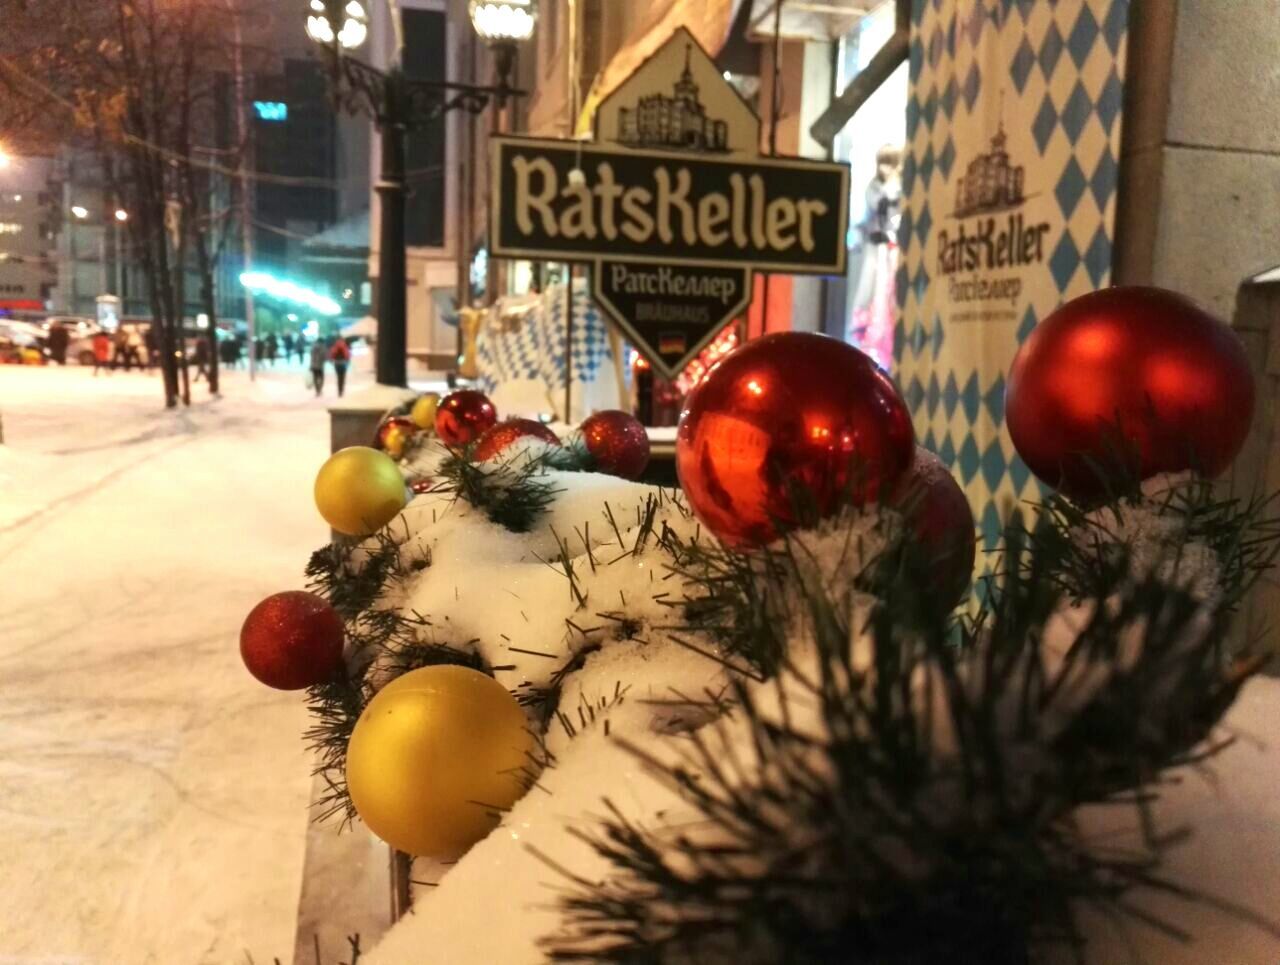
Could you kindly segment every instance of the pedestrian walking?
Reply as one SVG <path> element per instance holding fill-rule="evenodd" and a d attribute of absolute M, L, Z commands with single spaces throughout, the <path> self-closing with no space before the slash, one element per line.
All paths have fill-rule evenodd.
<path fill-rule="evenodd" d="M 299 333 L 295 341 L 295 347 L 298 363 L 302 365 L 307 352 L 307 346 L 305 336 Z"/>
<path fill-rule="evenodd" d="M 343 396 L 344 392 L 346 375 L 351 355 L 349 345 L 340 334 L 334 342 L 329 351 L 329 358 L 333 363 L 339 398 Z"/>
<path fill-rule="evenodd" d="M 267 336 L 265 344 L 266 360 L 273 365 L 277 358 L 278 348 L 278 342 L 275 334 L 272 333 Z"/>
<path fill-rule="evenodd" d="M 65 365 L 67 351 L 70 339 L 70 333 L 61 321 L 56 321 L 51 324 L 48 335 L 48 346 L 51 357 L 59 365 Z"/>
<path fill-rule="evenodd" d="M 111 362 L 112 369 L 122 365 L 129 372 L 128 339 L 128 333 L 122 329 L 118 329 L 112 340 L 113 346 L 113 352 Z"/>
<path fill-rule="evenodd" d="M 112 355 L 112 341 L 110 337 L 105 331 L 100 330 L 92 336 L 92 344 L 94 359 L 94 376 L 96 377 L 101 369 L 110 372 Z"/>
<path fill-rule="evenodd" d="M 148 369 L 157 365 L 159 352 L 156 333 L 154 325 L 149 325 L 146 330 L 143 337 L 144 343 L 144 353 L 145 367 Z"/>
<path fill-rule="evenodd" d="M 139 369 L 145 369 L 146 367 L 143 362 L 144 340 L 141 331 L 135 326 L 129 330 L 126 341 L 126 370 L 128 370 L 131 364 L 136 364 Z"/>
<path fill-rule="evenodd" d="M 292 334 L 288 333 L 284 333 L 281 340 L 282 352 L 282 361 L 287 364 L 293 354 L 293 348 L 294 338 Z"/>
<path fill-rule="evenodd" d="M 192 382 L 200 381 L 202 375 L 207 382 L 209 377 L 208 365 L 210 357 L 207 341 L 204 337 L 197 339 L 193 356 L 193 361 L 198 368 Z"/>
<path fill-rule="evenodd" d="M 324 371 L 327 354 L 326 346 L 321 339 L 316 339 L 310 349 L 310 367 L 313 387 L 318 398 L 322 393 L 324 380 Z"/>

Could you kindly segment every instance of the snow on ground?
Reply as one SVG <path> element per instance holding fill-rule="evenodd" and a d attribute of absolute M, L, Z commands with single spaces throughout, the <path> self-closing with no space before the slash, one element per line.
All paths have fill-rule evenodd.
<path fill-rule="evenodd" d="M 199 384 L 192 409 L 164 412 L 158 376 L 122 372 L 95 379 L 87 368 L 0 368 L 0 412 L 6 445 L 0 447 L 0 847 L 0 962 L 185 965 L 292 959 L 307 816 L 310 766 L 300 738 L 306 715 L 301 699 L 257 686 L 240 665 L 236 638 L 243 615 L 262 595 L 299 585 L 307 551 L 327 538 L 309 496 L 315 469 L 327 452 L 326 405 L 306 390 L 301 369 L 266 373 L 251 387 L 244 372 L 225 375 L 224 398 L 212 402 Z"/>

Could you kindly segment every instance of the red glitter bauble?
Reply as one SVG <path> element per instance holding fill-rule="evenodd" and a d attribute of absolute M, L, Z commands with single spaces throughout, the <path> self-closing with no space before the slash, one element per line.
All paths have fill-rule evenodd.
<path fill-rule="evenodd" d="M 1006 401 L 1007 426 L 1019 455 L 1040 479 L 1078 500 L 1093 500 L 1108 494 L 1107 483 L 1098 469 L 1112 470 L 1119 455 L 1132 460 L 1128 468 L 1141 480 L 1163 472 L 1195 470 L 1210 478 L 1228 468 L 1248 434 L 1254 408 L 1254 380 L 1241 342 L 1228 327 L 1179 294 L 1149 287 L 1118 287 L 1095 292 L 1068 302 L 1044 320 L 1020 348 L 1010 372 Z"/>
<path fill-rule="evenodd" d="M 473 453 L 473 458 L 477 461 L 485 461 L 498 455 L 519 439 L 532 437 L 557 446 L 560 441 L 553 431 L 543 424 L 533 420 L 521 418 L 511 418 L 497 424 L 481 435 Z"/>
<path fill-rule="evenodd" d="M 923 587 L 942 608 L 949 610 L 959 602 L 971 584 L 976 556 L 976 525 L 967 497 L 941 459 L 923 447 L 916 446 L 912 464 L 892 491 L 888 503 L 901 511 L 906 519 L 908 534 L 925 569 Z"/>
<path fill-rule="evenodd" d="M 420 429 L 410 418 L 393 416 L 384 420 L 379 426 L 376 434 L 375 447 L 396 459 L 401 458 L 409 441 Z"/>
<path fill-rule="evenodd" d="M 474 390 L 459 390 L 449 395 L 439 403 L 436 415 L 435 428 L 440 439 L 448 446 L 464 446 L 477 439 L 497 422 L 497 413 L 491 401 L 481 392 Z"/>
<path fill-rule="evenodd" d="M 588 417 L 581 425 L 581 433 L 586 449 L 594 461 L 596 470 L 631 480 L 639 479 L 649 464 L 650 445 L 647 433 L 642 423 L 631 414 L 620 410 L 605 410 Z"/>
<path fill-rule="evenodd" d="M 244 621 L 240 636 L 241 656 L 248 670 L 262 683 L 280 690 L 296 690 L 331 680 L 342 662 L 344 627 L 341 617 L 323 598 L 305 591 L 287 591 L 268 597 L 255 606 Z"/>
<path fill-rule="evenodd" d="M 677 434 L 676 464 L 680 482 L 695 514 L 717 537 L 733 545 L 768 543 L 778 535 L 777 522 L 795 526 L 794 496 L 810 501 L 820 516 L 833 515 L 846 503 L 862 505 L 896 483 L 913 460 L 913 430 L 907 407 L 886 375 L 863 352 L 835 339 L 808 333 L 781 333 L 758 338 L 720 360 L 688 398 Z"/>
<path fill-rule="evenodd" d="M 413 481 L 410 485 L 410 491 L 416 495 L 420 495 L 431 491 L 436 484 L 436 480 L 429 478 L 423 478 Z"/>

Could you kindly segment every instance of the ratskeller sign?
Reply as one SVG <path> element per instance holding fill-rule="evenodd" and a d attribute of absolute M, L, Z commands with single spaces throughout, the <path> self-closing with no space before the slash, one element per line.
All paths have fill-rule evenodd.
<path fill-rule="evenodd" d="M 752 270 L 831 275 L 844 270 L 849 168 L 842 164 L 758 155 L 759 120 L 683 27 L 597 109 L 595 143 L 515 137 L 493 137 L 491 253 L 496 256 L 591 262 L 593 296 L 662 375 L 672 378 L 750 303 Z"/>

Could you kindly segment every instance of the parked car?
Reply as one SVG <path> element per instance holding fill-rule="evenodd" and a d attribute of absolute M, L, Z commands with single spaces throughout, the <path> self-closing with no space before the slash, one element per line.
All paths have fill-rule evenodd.
<path fill-rule="evenodd" d="M 72 330 L 71 338 L 68 344 L 67 358 L 75 361 L 84 366 L 93 366 L 95 359 L 92 342 L 93 336 L 102 329 L 95 323 L 83 321 L 78 322 Z"/>
<path fill-rule="evenodd" d="M 39 324 L 8 319 L 0 319 L 0 346 L 3 350 L 3 361 L 7 364 L 42 364 L 46 355 L 46 344 L 47 334 Z"/>
<path fill-rule="evenodd" d="M 8 329 L 4 328 L 0 333 L 0 364 L 37 365 L 44 365 L 46 360 L 42 349 L 29 344 L 24 344 L 13 337 Z"/>

